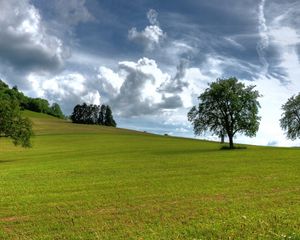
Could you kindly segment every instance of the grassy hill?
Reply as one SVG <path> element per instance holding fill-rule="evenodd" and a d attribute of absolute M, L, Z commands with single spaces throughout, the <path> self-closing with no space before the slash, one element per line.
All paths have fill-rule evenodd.
<path fill-rule="evenodd" d="M 246 149 L 230 151 L 220 150 L 220 144 L 210 142 L 146 134 L 127 130 L 98 126 L 79 125 L 37 113 L 25 112 L 33 120 L 35 133 L 32 150 L 15 147 L 6 139 L 0 138 L 0 239 L 230 239 L 300 239 L 300 150 L 295 148 L 275 148 L 250 146 Z"/>

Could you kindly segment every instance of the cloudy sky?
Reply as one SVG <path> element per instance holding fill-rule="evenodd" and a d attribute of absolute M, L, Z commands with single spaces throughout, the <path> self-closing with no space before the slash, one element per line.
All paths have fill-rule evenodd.
<path fill-rule="evenodd" d="M 98 104 L 102 103 L 111 105 L 119 126 L 157 133 L 167 133 L 179 136 L 193 137 L 192 127 L 187 121 L 186 115 L 189 109 L 197 103 L 197 96 L 206 88 L 208 83 L 219 77 L 235 76 L 246 84 L 254 84 L 263 96 L 260 100 L 262 121 L 256 138 L 237 137 L 237 142 L 265 145 L 290 146 L 299 145 L 300 141 L 288 142 L 279 126 L 279 119 L 281 115 L 281 105 L 291 96 L 300 91 L 300 0 L 294 0 L 198 0 L 132 0 L 128 1 L 122 0 L 0 0 L 0 77 L 11 86 L 16 85 L 29 96 L 46 98 L 51 102 L 59 102 L 65 114 L 70 114 L 75 104 L 84 102 Z M 201 138 L 215 139 L 208 135 Z"/>

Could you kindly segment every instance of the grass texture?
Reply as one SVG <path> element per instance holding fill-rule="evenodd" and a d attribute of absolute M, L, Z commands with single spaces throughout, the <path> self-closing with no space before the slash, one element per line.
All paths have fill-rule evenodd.
<path fill-rule="evenodd" d="M 247 149 L 227 150 L 220 150 L 221 145 L 213 142 L 154 135 L 109 127 L 80 125 L 41 114 L 29 112 L 24 113 L 34 121 L 33 149 L 24 149 L 13 146 L 9 140 L 0 137 L 0 239 L 26 239 L 31 240 L 52 239 L 198 239 L 300 239 L 300 149 L 247 146 Z"/>

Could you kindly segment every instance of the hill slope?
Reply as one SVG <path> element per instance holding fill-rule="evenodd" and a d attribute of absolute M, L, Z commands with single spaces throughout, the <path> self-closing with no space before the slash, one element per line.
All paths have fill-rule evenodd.
<path fill-rule="evenodd" d="M 300 153 L 298 149 L 257 147 L 251 146 L 244 150 L 221 151 L 218 143 L 160 136 L 113 128 L 72 124 L 66 121 L 35 113 L 28 112 L 24 114 L 32 118 L 36 135 L 33 140 L 33 149 L 15 148 L 7 139 L 0 139 L 0 239 L 230 239 L 282 239 L 286 236 L 295 239 L 300 239 Z"/>

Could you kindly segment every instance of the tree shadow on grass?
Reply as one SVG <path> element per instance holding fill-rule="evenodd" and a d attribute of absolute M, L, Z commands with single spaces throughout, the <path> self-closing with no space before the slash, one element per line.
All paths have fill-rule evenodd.
<path fill-rule="evenodd" d="M 248 148 L 245 146 L 236 146 L 232 148 L 231 148 L 228 146 L 223 146 L 219 149 L 222 150 L 244 150 Z"/>
<path fill-rule="evenodd" d="M 0 160 L 0 164 L 5 163 L 13 162 L 17 160 Z"/>

